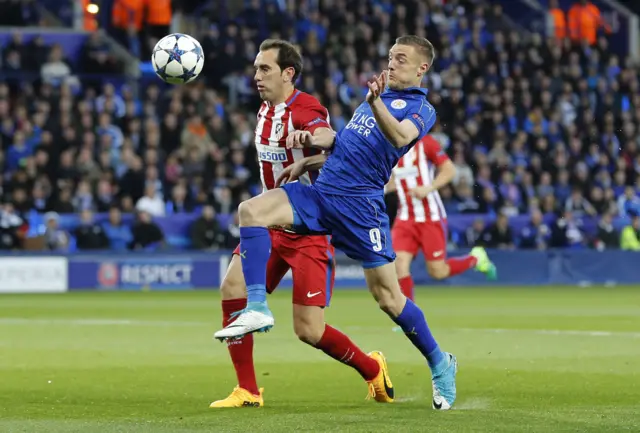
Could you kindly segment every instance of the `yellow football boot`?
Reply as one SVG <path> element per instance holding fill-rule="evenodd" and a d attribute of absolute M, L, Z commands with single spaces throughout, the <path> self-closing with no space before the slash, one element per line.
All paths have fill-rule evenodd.
<path fill-rule="evenodd" d="M 369 393 L 366 399 L 373 398 L 378 402 L 385 403 L 390 403 L 394 401 L 394 389 L 389 376 L 386 360 L 383 354 L 378 351 L 373 351 L 367 355 L 374 359 L 380 366 L 380 371 L 376 377 L 368 382 L 369 388 Z"/>
<path fill-rule="evenodd" d="M 252 407 L 264 407 L 263 392 L 263 388 L 259 388 L 260 395 L 255 395 L 243 388 L 236 386 L 231 394 L 225 399 L 212 402 L 209 407 L 212 408 L 229 408 Z"/>

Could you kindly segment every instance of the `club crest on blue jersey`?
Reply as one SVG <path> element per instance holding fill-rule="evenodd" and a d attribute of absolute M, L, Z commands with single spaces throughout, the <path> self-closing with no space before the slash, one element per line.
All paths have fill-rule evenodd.
<path fill-rule="evenodd" d="M 390 105 L 392 109 L 403 109 L 407 106 L 407 102 L 404 100 L 400 99 L 396 99 L 392 101 Z"/>

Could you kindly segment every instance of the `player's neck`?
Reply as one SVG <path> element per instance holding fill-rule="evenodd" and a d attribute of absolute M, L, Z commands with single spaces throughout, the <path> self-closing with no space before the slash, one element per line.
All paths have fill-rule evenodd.
<path fill-rule="evenodd" d="M 268 105 L 273 106 L 279 105 L 279 104 L 283 103 L 288 100 L 295 91 L 295 87 L 294 86 L 290 86 L 286 88 L 285 88 L 282 94 L 279 98 L 276 98 L 272 101 L 266 101 Z"/>
<path fill-rule="evenodd" d="M 401 91 L 412 88 L 421 87 L 421 81 L 413 83 L 406 82 L 397 88 L 389 88 L 389 90 L 400 91 Z"/>

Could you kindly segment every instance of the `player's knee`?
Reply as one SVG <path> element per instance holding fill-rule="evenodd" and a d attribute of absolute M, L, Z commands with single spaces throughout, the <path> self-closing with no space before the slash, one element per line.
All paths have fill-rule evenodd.
<path fill-rule="evenodd" d="M 449 270 L 447 265 L 443 262 L 439 262 L 435 263 L 427 263 L 427 270 L 430 277 L 436 280 L 442 280 L 448 278 L 449 274 Z"/>
<path fill-rule="evenodd" d="M 233 278 L 227 278 L 229 277 L 223 279 L 220 289 L 222 300 L 231 299 L 235 299 L 242 298 L 246 297 L 246 289 L 243 281 Z"/>
<path fill-rule="evenodd" d="M 397 317 L 401 313 L 404 306 L 404 297 L 399 288 L 385 287 L 380 286 L 372 290 L 373 295 L 379 306 L 379 308 L 387 314 L 393 317 Z"/>
<path fill-rule="evenodd" d="M 324 323 L 315 323 L 309 320 L 302 319 L 294 320 L 294 331 L 297 337 L 302 341 L 310 345 L 314 346 L 321 340 L 324 330 Z"/>
<path fill-rule="evenodd" d="M 238 208 L 238 213 L 241 226 L 254 226 L 258 224 L 259 218 L 259 214 L 260 212 L 254 200 L 248 200 L 241 203 Z"/>

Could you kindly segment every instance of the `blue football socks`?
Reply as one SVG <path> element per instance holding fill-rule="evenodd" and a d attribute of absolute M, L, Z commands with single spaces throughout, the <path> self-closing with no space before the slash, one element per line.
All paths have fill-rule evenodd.
<path fill-rule="evenodd" d="M 266 270 L 271 248 L 271 240 L 268 229 L 264 227 L 240 227 L 240 254 L 245 281 L 248 295 L 247 304 L 259 303 L 266 304 Z"/>
<path fill-rule="evenodd" d="M 397 325 L 399 325 L 412 343 L 422 354 L 427 360 L 428 364 L 432 371 L 441 365 L 445 358 L 429 328 L 422 310 L 408 298 L 404 307 L 400 315 L 393 319 Z"/>

